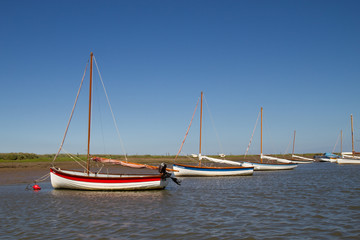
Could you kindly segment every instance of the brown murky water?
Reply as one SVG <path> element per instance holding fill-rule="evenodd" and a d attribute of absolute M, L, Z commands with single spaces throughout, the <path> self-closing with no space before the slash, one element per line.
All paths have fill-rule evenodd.
<path fill-rule="evenodd" d="M 53 190 L 49 182 L 41 183 L 42 190 L 38 192 L 25 190 L 26 184 L 0 186 L 0 239 L 179 239 L 360 239 L 360 166 L 352 165 L 343 166 L 329 163 L 304 164 L 292 171 L 268 172 L 255 172 L 253 176 L 245 177 L 205 178 L 184 178 L 181 187 L 171 184 L 163 191 L 115 192 L 96 192 L 61 190 Z"/>

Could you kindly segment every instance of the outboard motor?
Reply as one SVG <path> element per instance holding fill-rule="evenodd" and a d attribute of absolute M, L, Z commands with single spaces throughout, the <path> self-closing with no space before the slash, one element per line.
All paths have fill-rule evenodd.
<path fill-rule="evenodd" d="M 159 173 L 164 174 L 168 173 L 166 171 L 167 166 L 166 163 L 161 163 L 159 166 L 159 170 L 158 168 Z"/>
<path fill-rule="evenodd" d="M 181 185 L 181 181 L 174 177 L 173 177 L 171 173 L 169 173 L 166 171 L 167 167 L 166 163 L 161 163 L 158 170 L 159 172 L 162 176 L 162 178 L 171 178 L 177 185 Z"/>

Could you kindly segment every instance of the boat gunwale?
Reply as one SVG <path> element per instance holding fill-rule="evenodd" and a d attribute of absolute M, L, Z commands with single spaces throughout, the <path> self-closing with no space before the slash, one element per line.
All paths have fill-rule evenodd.
<path fill-rule="evenodd" d="M 260 162 L 256 162 L 244 161 L 247 163 L 254 164 L 269 165 L 288 165 L 286 166 L 293 165 L 298 165 L 298 163 L 283 163 L 279 162 L 269 163 Z"/>
<path fill-rule="evenodd" d="M 174 166 L 191 167 L 191 168 L 204 169 L 217 169 L 215 170 L 227 169 L 231 170 L 232 169 L 244 169 L 244 170 L 246 169 L 251 170 L 249 169 L 254 169 L 254 167 L 245 167 L 241 166 L 237 167 L 216 167 L 200 166 L 196 166 L 181 164 L 176 164 L 178 163 L 174 164 Z"/>

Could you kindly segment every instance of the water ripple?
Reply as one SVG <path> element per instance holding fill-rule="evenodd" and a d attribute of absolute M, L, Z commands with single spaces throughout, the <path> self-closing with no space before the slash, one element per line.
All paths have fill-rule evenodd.
<path fill-rule="evenodd" d="M 21 185 L 0 186 L 0 192 L 2 203 L 0 209 L 1 239 L 44 239 L 51 232 L 52 239 L 179 239 L 322 239 L 360 239 L 360 210 L 360 189 L 357 185 L 360 181 L 360 166 L 341 166 L 334 164 L 314 163 L 299 166 L 295 171 L 271 172 L 256 172 L 250 177 L 198 178 L 184 178 L 181 188 L 172 184 L 164 191 L 112 192 L 100 192 L 53 190 L 48 182 L 43 184 L 40 192 L 24 191 L 25 186 Z"/>

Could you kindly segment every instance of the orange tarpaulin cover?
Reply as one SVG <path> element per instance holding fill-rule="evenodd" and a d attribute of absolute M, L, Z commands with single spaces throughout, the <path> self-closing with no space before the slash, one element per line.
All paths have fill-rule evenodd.
<path fill-rule="evenodd" d="M 154 170 L 156 170 L 159 168 L 157 167 L 144 164 L 140 164 L 136 163 L 122 161 L 120 160 L 112 159 L 97 157 L 92 157 L 92 160 L 97 162 L 106 163 L 110 163 L 120 165 L 127 167 L 136 168 L 146 168 Z M 175 171 L 172 169 L 167 168 L 166 170 L 169 171 Z"/>

